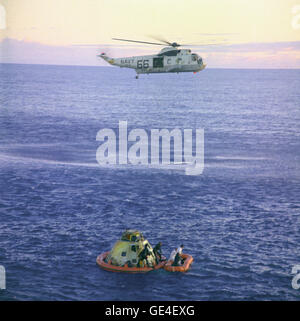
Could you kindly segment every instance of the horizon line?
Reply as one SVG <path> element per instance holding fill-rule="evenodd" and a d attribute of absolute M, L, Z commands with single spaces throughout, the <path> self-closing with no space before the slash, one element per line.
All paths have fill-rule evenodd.
<path fill-rule="evenodd" d="M 118 68 L 112 66 L 94 65 L 90 65 L 70 64 L 55 64 L 31 63 L 27 63 L 7 62 L 1 62 L 0 60 L 0 65 L 6 65 L 4 64 L 11 65 L 29 65 L 48 66 L 55 66 L 60 67 L 58 66 L 67 67 L 92 67 L 109 68 L 116 69 Z M 226 67 L 207 67 L 206 70 L 209 69 L 216 69 L 235 70 L 300 70 L 300 66 L 299 68 L 272 68 L 256 68 L 258 67 L 253 68 L 249 68 L 245 67 L 241 68 L 235 67 L 230 68 Z M 169 72 L 164 72 L 167 73 L 171 73 Z"/>

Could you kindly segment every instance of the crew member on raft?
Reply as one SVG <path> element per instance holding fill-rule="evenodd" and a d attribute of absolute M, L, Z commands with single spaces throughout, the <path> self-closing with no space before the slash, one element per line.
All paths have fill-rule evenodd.
<path fill-rule="evenodd" d="M 178 251 L 175 256 L 174 260 L 172 264 L 172 266 L 177 266 L 182 265 L 179 263 L 182 263 L 182 260 L 180 255 Z"/>
<path fill-rule="evenodd" d="M 182 249 L 183 251 L 184 246 L 182 243 L 179 248 L 175 251 L 177 251 L 177 254 L 178 252 L 180 256 L 182 253 Z"/>
<path fill-rule="evenodd" d="M 150 256 L 150 252 L 148 248 L 148 244 L 146 244 L 146 245 L 142 251 L 140 252 L 139 257 L 140 261 L 139 259 L 139 264 L 138 264 L 139 266 L 141 261 L 143 262 L 145 260 L 147 264 L 148 268 L 149 267 L 148 256 L 149 254 Z"/>
<path fill-rule="evenodd" d="M 184 259 L 181 258 L 183 257 L 181 257 L 184 246 L 182 243 L 179 248 L 178 247 L 177 252 L 180 256 L 181 260 L 181 264 L 185 263 L 184 262 Z"/>
<path fill-rule="evenodd" d="M 162 243 L 160 242 L 154 247 L 153 251 L 156 259 L 156 263 L 158 264 L 162 259 L 162 253 L 161 249 Z"/>
<path fill-rule="evenodd" d="M 177 249 L 175 248 L 171 253 L 169 259 L 169 261 L 174 261 L 175 257 L 177 253 Z"/>
<path fill-rule="evenodd" d="M 184 262 L 185 261 L 181 258 L 183 247 L 184 249 L 184 245 L 182 244 L 181 243 L 180 247 L 179 247 L 171 252 L 171 254 L 169 260 L 173 261 L 173 262 L 172 266 L 176 266 L 180 265 L 179 263 L 183 264 Z"/>

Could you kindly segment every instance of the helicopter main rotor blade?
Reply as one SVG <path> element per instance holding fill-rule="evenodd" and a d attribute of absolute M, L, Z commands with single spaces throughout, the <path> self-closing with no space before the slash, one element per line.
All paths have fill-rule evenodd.
<path fill-rule="evenodd" d="M 112 38 L 112 40 L 124 41 L 127 42 L 142 43 L 146 44 L 159 45 L 165 46 L 165 44 L 161 43 L 146 42 L 144 41 L 130 40 L 126 39 Z"/>
<path fill-rule="evenodd" d="M 175 42 L 172 43 L 160 37 L 152 36 L 150 36 L 154 39 L 161 41 L 161 43 L 152 42 L 144 41 L 133 40 L 129 39 L 113 38 L 111 39 L 114 40 L 127 42 L 138 43 L 147 44 L 164 46 L 167 45 L 171 46 L 175 48 L 177 47 L 188 46 L 193 47 L 208 46 L 221 45 L 225 45 L 228 43 L 224 42 L 214 42 L 214 40 L 210 40 L 210 42 L 204 42 L 197 44 L 179 44 Z"/>
<path fill-rule="evenodd" d="M 195 47 L 206 46 L 214 46 L 223 45 L 227 45 L 229 44 L 225 42 L 223 43 L 207 43 L 191 44 L 182 44 L 181 46 Z"/>
<path fill-rule="evenodd" d="M 152 35 L 148 36 L 154 39 L 164 43 L 168 45 L 172 46 L 172 43 L 163 38 L 159 36 L 155 36 Z"/>
<path fill-rule="evenodd" d="M 170 42 L 160 36 L 158 37 L 159 36 L 155 36 L 151 35 L 153 36 L 148 36 L 154 39 L 162 42 L 170 46 L 175 48 L 180 47 L 183 45 L 176 43 L 178 42 Z"/>

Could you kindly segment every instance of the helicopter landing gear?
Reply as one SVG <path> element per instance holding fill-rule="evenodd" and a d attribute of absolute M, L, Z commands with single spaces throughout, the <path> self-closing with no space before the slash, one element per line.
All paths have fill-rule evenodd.
<path fill-rule="evenodd" d="M 138 74 L 134 77 L 137 79 L 139 79 L 139 75 Z"/>

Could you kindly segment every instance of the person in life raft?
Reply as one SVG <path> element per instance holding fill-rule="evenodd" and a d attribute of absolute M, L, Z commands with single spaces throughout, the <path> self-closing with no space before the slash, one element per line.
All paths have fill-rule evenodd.
<path fill-rule="evenodd" d="M 148 256 L 151 254 L 149 249 L 149 245 L 147 243 L 146 245 L 139 255 L 139 266 L 141 265 L 143 261 L 146 261 L 147 266 L 149 267 L 150 265 L 148 261 Z M 156 264 L 159 264 L 160 262 L 165 260 L 165 259 L 162 255 L 162 249 L 161 251 L 162 242 L 160 242 L 154 247 L 153 252 L 155 256 Z"/>
<path fill-rule="evenodd" d="M 184 248 L 184 247 L 183 243 L 179 248 L 175 248 L 171 253 L 169 260 L 173 261 L 172 266 L 177 266 L 182 265 L 184 261 L 181 256 L 183 248 Z"/>
<path fill-rule="evenodd" d="M 150 265 L 148 259 L 149 254 L 150 256 L 150 251 L 148 247 L 148 244 L 146 244 L 143 250 L 140 252 L 139 257 L 138 267 L 140 267 L 141 266 L 143 261 L 146 261 L 147 266 L 149 267 Z"/>
<path fill-rule="evenodd" d="M 162 242 L 160 242 L 154 247 L 153 251 L 156 259 L 156 263 L 159 264 L 159 262 L 163 261 L 166 259 L 164 258 L 163 260 L 161 246 L 162 246 Z"/>

